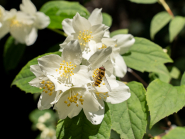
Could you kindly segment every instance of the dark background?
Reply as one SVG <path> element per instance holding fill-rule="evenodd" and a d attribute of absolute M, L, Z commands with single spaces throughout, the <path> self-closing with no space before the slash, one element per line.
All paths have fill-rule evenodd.
<path fill-rule="evenodd" d="M 35 100 L 33 99 L 34 95 L 32 94 L 26 93 L 15 86 L 10 87 L 11 83 L 15 77 L 24 65 L 30 60 L 39 55 L 46 53 L 51 46 L 57 45 L 64 41 L 64 37 L 48 29 L 40 30 L 39 29 L 37 41 L 31 46 L 26 47 L 23 57 L 16 68 L 10 71 L 6 71 L 3 65 L 3 57 L 4 45 L 6 41 L 9 36 L 9 34 L 0 40 L 1 64 L 1 93 L 2 105 L 1 114 L 1 118 L 3 125 L 3 131 L 8 132 L 4 135 L 8 138 L 28 138 L 32 139 L 36 137 L 39 131 L 32 132 L 31 128 L 31 124 L 32 124 L 29 120 L 29 113 L 33 110 L 37 108 L 37 99 Z M 115 31 L 113 30 L 128 28 L 130 34 L 138 37 L 142 37 L 146 38 L 150 40 L 150 24 L 152 19 L 154 15 L 165 10 L 159 3 L 151 4 L 140 4 L 132 3 L 127 0 L 87 0 L 85 1 L 78 1 L 83 5 L 91 12 L 95 8 L 103 8 L 102 11 L 107 13 L 112 16 L 113 22 L 110 31 Z M 155 36 L 154 42 L 158 44 L 164 48 L 168 46 L 172 47 L 172 58 L 175 62 L 172 64 L 167 64 L 168 68 L 174 65 L 181 70 L 182 74 L 185 70 L 185 29 L 180 33 L 173 43 L 169 43 L 169 39 L 168 24 Z M 185 16 L 185 0 L 166 0 L 175 15 Z M 4 7 L 6 10 L 10 10 L 12 8 L 19 10 L 19 6 L 22 1 L 20 0 L 0 0 L 0 5 Z M 31 0 L 36 6 L 38 11 L 43 4 L 50 0 Z M 142 73 L 136 71 L 148 84 L 149 82 L 148 73 Z M 124 79 L 125 81 L 138 80 L 128 73 Z M 178 112 L 181 119 L 185 117 L 185 110 L 183 109 Z M 180 78 L 177 80 L 172 80 L 171 84 L 179 85 Z M 169 116 L 170 120 L 175 124 L 173 116 Z M 55 49 L 58 50 L 59 46 Z"/>

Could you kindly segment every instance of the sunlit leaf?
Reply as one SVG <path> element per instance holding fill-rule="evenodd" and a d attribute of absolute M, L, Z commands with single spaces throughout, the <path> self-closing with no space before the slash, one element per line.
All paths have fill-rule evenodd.
<path fill-rule="evenodd" d="M 159 31 L 171 20 L 171 16 L 165 11 L 161 12 L 155 15 L 152 20 L 151 22 L 150 31 L 150 35 L 153 40 L 155 35 L 158 31 Z"/>
<path fill-rule="evenodd" d="M 89 15 L 89 13 L 86 8 L 81 5 L 77 2 L 60 1 L 50 1 L 46 3 L 41 7 L 40 11 L 44 13 L 48 16 L 50 17 L 50 21 L 51 21 L 48 27 L 48 28 L 57 29 L 62 29 L 62 24 L 61 26 L 62 21 L 66 18 L 71 18 L 72 20 L 73 16 L 75 16 L 77 12 L 82 16 L 87 18 Z"/>
<path fill-rule="evenodd" d="M 185 18 L 184 18 L 180 16 L 176 16 L 170 23 L 169 28 L 169 32 L 170 36 L 169 34 L 170 40 L 171 43 L 174 39 L 180 32 L 183 28 L 185 24 Z"/>
<path fill-rule="evenodd" d="M 37 59 L 43 56 L 50 54 L 56 54 L 61 55 L 61 52 L 56 52 L 54 53 L 47 53 L 43 55 L 37 57 L 28 62 L 21 70 L 16 76 L 11 85 L 15 85 L 19 88 L 27 93 L 37 93 L 41 92 L 40 93 L 43 91 L 41 89 L 31 86 L 30 86 L 28 82 L 29 82 L 36 77 L 35 76 L 30 70 L 30 66 L 33 65 L 39 64 L 38 63 Z"/>
<path fill-rule="evenodd" d="M 103 24 L 104 24 L 110 27 L 112 24 L 112 18 L 109 14 L 105 13 L 102 13 L 103 17 Z"/>
<path fill-rule="evenodd" d="M 185 85 L 185 71 L 184 73 L 181 80 L 181 85 Z"/>
<path fill-rule="evenodd" d="M 116 30 L 110 33 L 111 38 L 112 37 L 119 34 L 128 34 L 128 29 L 118 29 L 120 30 Z"/>
<path fill-rule="evenodd" d="M 150 115 L 151 115 L 150 128 L 156 123 L 163 118 L 174 113 L 175 112 L 179 111 L 185 104 L 185 86 L 181 86 L 173 87 L 172 85 L 163 82 L 158 79 L 157 79 L 151 83 L 150 84 L 147 89 L 146 97 L 147 99 L 147 103 L 149 107 Z"/>
<path fill-rule="evenodd" d="M 180 70 L 176 67 L 172 67 L 172 69 L 170 73 L 170 76 L 175 79 L 179 79 L 178 78 L 180 74 Z"/>
<path fill-rule="evenodd" d="M 164 137 L 163 135 L 162 139 L 184 139 L 185 137 L 185 128 L 183 127 L 176 127 L 176 128 L 169 131 L 169 133 L 167 133 Z"/>
<path fill-rule="evenodd" d="M 150 4 L 155 3 L 159 0 L 129 0 L 132 2 L 146 4 Z"/>
<path fill-rule="evenodd" d="M 13 69 L 16 68 L 16 67 L 21 59 L 22 55 L 23 56 L 26 46 L 27 45 L 21 44 L 16 42 L 14 38 L 11 35 L 7 40 L 5 44 L 3 56 L 4 64 L 5 69 L 8 71 Z"/>
<path fill-rule="evenodd" d="M 108 104 L 111 112 L 112 128 L 114 130 L 118 133 L 120 134 L 121 138 L 128 139 L 142 139 L 143 136 L 146 131 L 147 121 L 147 107 L 146 98 L 145 94 L 146 92 L 142 84 L 136 82 L 132 82 L 127 84 L 129 87 L 131 91 L 131 97 L 126 101 L 119 104 Z"/>
<path fill-rule="evenodd" d="M 146 39 L 142 38 L 135 37 L 135 41 L 136 40 L 134 44 L 130 49 L 130 53 L 123 55 L 123 57 L 128 67 L 129 67 L 142 72 L 147 71 L 147 72 L 164 73 L 165 71 L 163 67 L 163 65 L 164 63 L 173 62 L 171 58 L 165 53 L 161 47 L 154 43 Z M 161 69 L 162 67 L 162 71 Z"/>
<path fill-rule="evenodd" d="M 75 139 L 108 139 L 110 138 L 111 126 L 111 120 L 110 111 L 106 103 L 105 104 L 105 115 L 103 120 L 101 124 L 97 125 L 93 125 L 89 120 L 88 121 L 82 109 L 79 115 L 74 117 L 71 119 L 67 117 L 67 118 L 63 120 L 59 120 L 57 126 L 56 133 L 57 139 L 70 139 L 68 138 Z"/>

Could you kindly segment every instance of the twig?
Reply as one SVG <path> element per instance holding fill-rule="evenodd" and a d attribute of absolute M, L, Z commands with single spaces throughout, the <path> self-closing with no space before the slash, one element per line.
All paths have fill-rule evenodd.
<path fill-rule="evenodd" d="M 177 125 L 179 126 L 183 126 L 183 125 L 177 113 L 172 114 L 174 115 L 176 122 Z"/>
<path fill-rule="evenodd" d="M 173 20 L 174 16 L 173 13 L 168 5 L 165 1 L 166 0 L 160 0 L 158 1 L 162 4 L 165 9 L 169 14 L 172 18 Z"/>
<path fill-rule="evenodd" d="M 47 28 L 57 33 L 66 37 L 67 37 L 67 34 L 62 31 L 55 29 Z"/>
<path fill-rule="evenodd" d="M 149 85 L 136 73 L 132 70 L 133 69 L 128 68 L 128 72 L 129 72 L 134 76 L 146 87 Z"/>

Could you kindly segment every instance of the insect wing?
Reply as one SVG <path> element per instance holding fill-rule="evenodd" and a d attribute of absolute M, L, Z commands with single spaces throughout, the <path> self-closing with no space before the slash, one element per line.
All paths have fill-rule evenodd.
<path fill-rule="evenodd" d="M 109 84 L 107 79 L 105 75 L 103 79 L 108 90 L 111 92 L 111 89 L 110 84 Z"/>

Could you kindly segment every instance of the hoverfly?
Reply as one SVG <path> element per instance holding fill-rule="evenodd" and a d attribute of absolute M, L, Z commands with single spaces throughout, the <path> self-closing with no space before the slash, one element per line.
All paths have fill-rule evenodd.
<path fill-rule="evenodd" d="M 99 86 L 101 83 L 103 79 L 104 81 L 106 86 L 109 91 L 111 91 L 111 89 L 107 79 L 105 75 L 105 69 L 104 66 L 100 67 L 96 70 L 99 70 L 94 72 L 97 72 L 96 76 L 94 78 L 94 86 Z"/>

